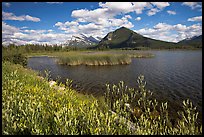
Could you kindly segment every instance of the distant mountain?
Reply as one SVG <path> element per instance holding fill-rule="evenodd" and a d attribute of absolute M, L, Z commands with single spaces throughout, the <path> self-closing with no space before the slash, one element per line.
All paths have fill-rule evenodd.
<path fill-rule="evenodd" d="M 190 46 L 193 47 L 198 48 L 202 47 L 202 35 L 198 36 L 193 36 L 195 37 L 185 39 L 177 43 L 180 45 L 186 46 Z"/>
<path fill-rule="evenodd" d="M 77 34 L 79 35 L 74 35 L 70 38 L 72 39 L 67 40 L 63 45 L 64 46 L 77 47 L 81 48 L 88 47 L 92 46 L 98 43 L 100 42 L 98 41 L 102 40 L 98 37 L 96 37 L 96 38 L 92 36 L 88 37 L 83 34 Z"/>
<path fill-rule="evenodd" d="M 177 44 L 172 42 L 167 42 L 153 39 L 145 37 L 127 28 L 123 27 L 120 28 L 114 31 L 107 34 L 99 43 L 96 47 L 97 48 L 108 48 L 112 49 L 117 48 L 129 48 L 133 49 L 142 48 L 168 48 L 173 46 Z"/>

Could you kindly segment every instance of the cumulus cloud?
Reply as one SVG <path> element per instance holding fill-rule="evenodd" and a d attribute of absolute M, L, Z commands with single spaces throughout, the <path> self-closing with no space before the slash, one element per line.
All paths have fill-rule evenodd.
<path fill-rule="evenodd" d="M 132 19 L 133 18 L 129 15 L 125 15 L 124 17 L 128 19 Z"/>
<path fill-rule="evenodd" d="M 52 4 L 63 4 L 63 2 L 47 2 L 45 3 Z"/>
<path fill-rule="evenodd" d="M 187 6 L 191 7 L 191 9 L 201 8 L 202 6 L 202 2 L 184 2 L 181 4 Z"/>
<path fill-rule="evenodd" d="M 198 17 L 193 17 L 188 19 L 188 21 L 202 21 L 202 16 L 196 16 Z"/>
<path fill-rule="evenodd" d="M 91 10 L 85 9 L 73 10 L 71 14 L 71 17 L 75 18 L 75 20 L 71 22 L 57 22 L 54 26 L 59 27 L 57 28 L 61 30 L 66 32 L 64 33 L 83 33 L 87 35 L 91 35 L 95 34 L 100 37 L 104 37 L 108 32 L 122 26 L 129 28 L 135 27 L 134 26 L 131 21 L 128 20 L 133 18 L 129 15 L 127 13 L 133 12 L 135 11 L 134 6 L 134 4 L 130 2 L 112 2 L 107 2 L 105 3 L 99 2 L 99 8 Z M 123 16 L 120 18 L 116 18 L 117 14 Z"/>
<path fill-rule="evenodd" d="M 141 14 L 143 11 L 144 10 L 147 8 L 151 8 L 152 6 L 150 3 L 146 2 L 132 2 L 133 4 L 134 12 L 135 10 L 136 14 Z"/>
<path fill-rule="evenodd" d="M 155 5 L 157 8 L 162 9 L 168 6 L 169 6 L 171 5 L 167 2 L 151 2 L 151 4 Z"/>
<path fill-rule="evenodd" d="M 99 2 L 99 5 L 100 7 L 109 9 L 109 12 L 111 12 L 115 14 L 118 13 L 128 13 L 134 11 L 133 4 L 130 2 L 107 2 L 105 3 Z"/>
<path fill-rule="evenodd" d="M 168 10 L 167 13 L 171 15 L 175 15 L 177 13 L 174 11 Z"/>
<path fill-rule="evenodd" d="M 127 20 L 131 18 L 131 16 L 127 15 L 123 17 L 118 19 L 116 18 L 105 19 L 103 18 L 98 18 L 98 22 L 94 22 L 83 24 L 79 24 L 81 23 L 75 22 L 76 21 L 61 23 L 63 22 L 58 22 L 54 25 L 59 29 L 65 31 L 65 33 L 75 34 L 79 33 L 83 33 L 87 35 L 88 36 L 95 35 L 100 37 L 104 37 L 104 35 L 105 35 L 110 31 L 117 28 L 117 27 L 121 27 L 123 26 L 129 28 L 131 28 L 135 26 L 129 21 Z"/>
<path fill-rule="evenodd" d="M 145 28 L 137 30 L 134 30 L 138 33 L 147 37 L 160 40 L 172 42 L 177 42 L 182 40 L 188 38 L 195 36 L 201 35 L 202 33 L 202 25 L 200 24 L 194 24 L 190 26 L 188 26 L 180 24 L 172 25 L 164 23 L 159 23 L 157 24 L 151 28 Z"/>
<path fill-rule="evenodd" d="M 9 25 L 2 21 L 2 33 L 5 34 L 12 34 L 16 32 L 19 32 L 19 28 L 12 26 Z"/>
<path fill-rule="evenodd" d="M 141 19 L 141 17 L 138 17 L 134 20 L 140 21 Z"/>
<path fill-rule="evenodd" d="M 168 2 L 155 2 L 157 3 L 151 2 L 104 2 L 99 2 L 99 8 L 93 9 L 92 10 L 84 9 L 73 10 L 71 14 L 71 16 L 75 19 L 72 25 L 68 22 L 57 22 L 54 26 L 59 27 L 57 28 L 67 33 L 84 33 L 88 35 L 92 34 L 96 34 L 99 35 L 100 33 L 100 37 L 102 37 L 106 34 L 112 30 L 116 29 L 123 26 L 129 28 L 135 27 L 134 26 L 131 21 L 132 17 L 126 14 L 131 13 L 141 14 L 144 10 L 148 10 L 148 15 L 151 16 L 162 10 L 166 7 L 170 5 Z M 139 17 L 135 20 L 141 20 L 141 17 Z M 118 15 L 123 16 L 120 18 L 118 18 Z"/>
<path fill-rule="evenodd" d="M 111 18 L 115 15 L 113 14 L 109 13 L 107 8 L 97 8 L 99 9 L 91 10 L 84 9 L 76 10 L 72 11 L 71 15 L 72 17 L 77 19 L 77 21 L 82 22 L 98 22 L 99 18 L 107 18 L 105 19 Z"/>
<path fill-rule="evenodd" d="M 6 7 L 10 7 L 12 5 L 10 3 L 6 2 L 4 3 L 3 3 Z"/>
<path fill-rule="evenodd" d="M 30 16 L 29 15 L 25 15 L 17 16 L 12 13 L 2 11 L 2 20 L 9 20 L 24 21 L 29 21 L 38 22 L 41 20 L 39 18 Z"/>
<path fill-rule="evenodd" d="M 68 34 L 56 33 L 52 30 L 51 29 L 47 30 L 38 30 L 28 29 L 18 28 L 14 26 L 9 25 L 6 23 L 2 21 L 2 44 L 6 44 L 4 45 L 11 44 L 23 45 L 26 44 L 59 44 L 65 42 L 66 40 L 71 38 L 71 35 Z"/>
<path fill-rule="evenodd" d="M 153 8 L 147 12 L 147 15 L 150 16 L 154 15 L 158 12 L 160 11 L 160 10 L 156 8 Z"/>
<path fill-rule="evenodd" d="M 159 12 L 161 11 L 166 7 L 170 6 L 171 5 L 167 2 L 151 2 L 152 6 L 150 6 L 150 10 L 147 11 L 147 15 L 150 16 L 154 15 Z"/>

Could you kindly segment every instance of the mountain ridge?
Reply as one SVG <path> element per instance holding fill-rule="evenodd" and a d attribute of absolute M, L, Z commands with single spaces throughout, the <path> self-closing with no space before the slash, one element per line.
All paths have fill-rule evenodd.
<path fill-rule="evenodd" d="M 166 48 L 170 47 L 174 45 L 176 45 L 176 43 L 163 41 L 159 40 L 157 40 L 142 36 L 142 35 L 135 32 L 127 28 L 123 27 L 120 28 L 108 33 L 99 43 L 96 48 L 108 48 L 112 49 L 117 48 L 130 48 L 134 49 L 142 47 L 149 48 L 159 48 L 164 46 Z"/>
<path fill-rule="evenodd" d="M 198 35 L 200 36 L 194 36 L 190 38 L 185 39 L 178 42 L 177 44 L 182 46 L 185 47 L 201 48 L 202 48 L 202 35 Z"/>
<path fill-rule="evenodd" d="M 100 41 L 100 38 L 96 37 L 96 38 L 92 36 L 87 37 L 86 35 L 82 34 L 77 34 L 75 36 L 74 34 L 71 38 L 71 39 L 68 40 L 61 45 L 66 46 L 75 47 L 82 48 L 89 47 L 96 44 Z"/>

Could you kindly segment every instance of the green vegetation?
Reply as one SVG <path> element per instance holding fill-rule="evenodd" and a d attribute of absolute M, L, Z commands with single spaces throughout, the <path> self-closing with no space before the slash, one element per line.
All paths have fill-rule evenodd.
<path fill-rule="evenodd" d="M 117 85 L 107 85 L 107 90 L 104 98 L 98 99 L 94 98 L 93 96 L 83 95 L 72 89 L 71 84 L 72 80 L 67 80 L 66 84 L 58 83 L 59 87 L 65 87 L 63 88 L 54 88 L 57 86 L 50 86 L 48 79 L 39 77 L 37 73 L 31 70 L 24 68 L 20 65 L 18 65 L 5 61 L 2 64 L 2 134 L 10 134 L 14 135 L 19 134 L 58 135 L 91 134 L 106 134 L 110 135 L 125 134 L 147 135 L 151 134 L 161 134 L 165 135 L 174 134 L 202 134 L 202 125 L 196 124 L 198 113 L 190 100 L 183 101 L 183 110 L 177 113 L 180 115 L 175 124 L 172 124 L 169 118 L 167 102 L 160 104 L 155 99 L 151 99 L 152 92 L 146 90 L 143 76 L 138 76 L 138 89 L 128 88 L 122 81 Z"/>
<path fill-rule="evenodd" d="M 183 110 L 178 111 L 178 118 L 173 120 L 169 114 L 169 111 L 167 102 L 161 102 L 161 104 L 155 99 L 151 97 L 153 93 L 145 88 L 146 84 L 144 80 L 144 76 L 140 75 L 137 81 L 138 85 L 138 89 L 128 88 L 122 80 L 118 85 L 112 85 L 107 84 L 107 91 L 105 95 L 106 102 L 111 109 L 120 116 L 125 117 L 127 121 L 129 121 L 131 128 L 135 131 L 134 134 L 151 135 L 181 135 L 188 134 L 192 135 L 197 134 L 202 134 L 202 124 L 201 126 L 197 124 L 198 113 L 192 103 L 189 99 L 183 101 Z"/>
<path fill-rule="evenodd" d="M 116 51 L 110 50 L 112 51 L 80 51 L 60 52 L 46 53 L 48 52 L 42 53 L 30 53 L 26 55 L 29 56 L 38 56 L 45 55 L 51 57 L 57 57 L 57 62 L 60 64 L 68 65 L 72 66 L 77 65 L 91 65 L 95 66 L 104 65 L 115 65 L 130 64 L 132 60 L 131 58 L 149 58 L 154 57 L 154 55 L 150 53 L 138 53 L 140 52 L 134 53 L 126 53 L 122 51 L 118 50 L 119 51 L 115 50 Z"/>
<path fill-rule="evenodd" d="M 114 116 L 110 116 L 107 111 L 101 109 L 99 101 L 90 96 L 80 95 L 69 87 L 64 90 L 57 90 L 49 86 L 49 83 L 44 79 L 38 78 L 36 74 L 32 71 L 24 69 L 19 65 L 14 65 L 8 62 L 3 62 L 3 72 L 2 95 L 2 134 L 54 134 L 58 135 L 65 134 L 117 134 L 120 128 L 122 135 L 122 129 L 125 127 L 117 127 L 115 123 L 113 122 Z M 70 85 L 69 81 L 67 84 Z"/>
<path fill-rule="evenodd" d="M 23 52 L 18 50 L 20 49 L 19 48 L 15 46 L 10 46 L 12 47 L 3 47 L 2 50 L 3 48 L 2 57 L 2 61 L 9 61 L 16 64 L 21 64 L 22 66 L 26 66 L 27 64 L 27 57 L 21 53 Z"/>
<path fill-rule="evenodd" d="M 95 54 L 87 53 L 85 54 L 81 53 L 74 52 L 63 55 L 58 56 L 59 61 L 57 61 L 61 64 L 70 65 L 109 65 L 126 64 L 130 64 L 131 62 L 131 58 L 129 56 L 120 54 L 103 54 L 99 53 Z"/>
<path fill-rule="evenodd" d="M 113 65 L 130 64 L 131 62 L 131 58 L 146 58 L 153 57 L 153 55 L 149 53 L 138 53 L 140 52 L 134 53 L 124 53 L 124 51 L 120 50 L 108 50 L 104 51 L 94 50 L 85 50 L 75 51 L 71 50 L 63 49 L 59 47 L 58 48 L 49 46 L 32 45 L 20 46 L 11 45 L 9 46 L 3 46 L 2 48 L 3 52 L 2 61 L 8 61 L 25 66 L 27 65 L 27 57 L 44 55 L 52 57 L 57 57 L 58 59 L 58 64 L 73 65 Z M 36 50 L 39 48 L 41 50 Z"/>

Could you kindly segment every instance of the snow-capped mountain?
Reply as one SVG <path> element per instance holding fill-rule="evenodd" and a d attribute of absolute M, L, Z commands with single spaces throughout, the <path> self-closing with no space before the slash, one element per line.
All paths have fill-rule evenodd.
<path fill-rule="evenodd" d="M 198 36 L 196 36 L 182 40 L 183 41 L 178 42 L 178 44 L 181 44 L 185 46 L 189 46 L 198 48 L 202 48 L 202 35 Z"/>
<path fill-rule="evenodd" d="M 70 46 L 85 47 L 91 46 L 98 43 L 99 43 L 100 39 L 101 39 L 100 37 L 96 37 L 96 38 L 92 36 L 88 37 L 83 34 L 76 34 L 78 35 L 74 35 L 71 37 L 72 38 L 68 40 L 62 45 L 66 46 Z"/>

